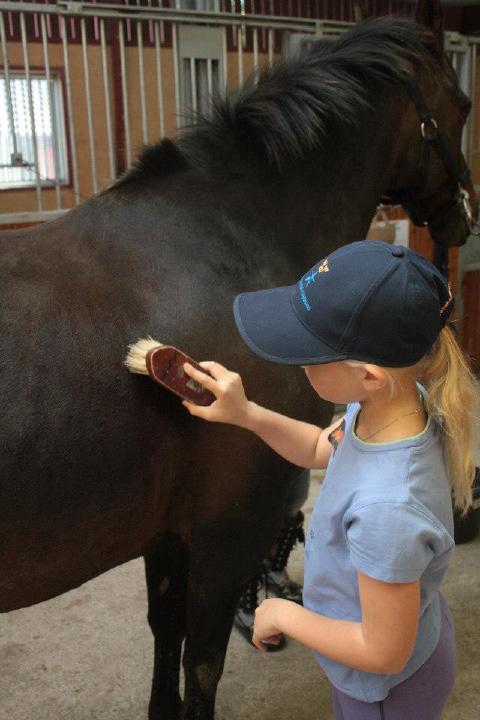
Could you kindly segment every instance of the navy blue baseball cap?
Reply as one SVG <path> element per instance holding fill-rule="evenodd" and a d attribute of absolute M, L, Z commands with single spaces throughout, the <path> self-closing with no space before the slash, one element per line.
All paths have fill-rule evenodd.
<path fill-rule="evenodd" d="M 314 265 L 295 285 L 244 293 L 234 299 L 234 316 L 238 329 L 247 346 L 260 357 L 273 362 L 290 365 L 322 364 L 349 359 L 390 367 L 400 367 L 415 364 L 431 349 L 453 308 L 454 300 L 448 283 L 432 263 L 406 247 L 390 245 L 381 241 L 365 240 L 342 246 Z"/>

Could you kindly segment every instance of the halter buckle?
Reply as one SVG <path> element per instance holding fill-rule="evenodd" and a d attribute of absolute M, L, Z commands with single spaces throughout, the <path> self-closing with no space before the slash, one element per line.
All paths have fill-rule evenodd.
<path fill-rule="evenodd" d="M 421 134 L 424 140 L 429 142 L 435 140 L 438 134 L 438 125 L 436 121 L 433 117 L 429 117 L 425 120 L 421 122 Z"/>
<path fill-rule="evenodd" d="M 472 226 L 473 217 L 471 208 L 469 200 L 469 195 L 467 191 L 463 187 L 459 186 L 459 190 L 457 196 L 458 203 L 461 205 L 470 226 Z"/>

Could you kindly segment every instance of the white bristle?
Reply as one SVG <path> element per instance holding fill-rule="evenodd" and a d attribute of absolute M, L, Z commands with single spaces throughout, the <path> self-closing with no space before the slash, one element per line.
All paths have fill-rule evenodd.
<path fill-rule="evenodd" d="M 130 345 L 128 353 L 124 361 L 124 364 L 130 372 L 140 374 L 148 375 L 148 371 L 146 365 L 146 356 L 149 351 L 155 348 L 164 345 L 150 337 L 146 338 L 140 339 L 135 343 Z"/>

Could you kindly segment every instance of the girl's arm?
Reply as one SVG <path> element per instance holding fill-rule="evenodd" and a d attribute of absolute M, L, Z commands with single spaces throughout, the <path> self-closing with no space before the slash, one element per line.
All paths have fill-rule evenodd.
<path fill-rule="evenodd" d="M 249 430 L 256 434 L 275 451 L 291 463 L 306 468 L 326 468 L 332 449 L 327 436 L 342 420 L 337 420 L 334 424 L 324 430 L 314 425 L 296 420 L 269 410 L 250 401 L 246 397 L 240 376 L 236 373 L 231 372 L 216 362 L 203 362 L 199 364 L 212 374 L 213 378 L 197 370 L 187 363 L 184 366 L 185 372 L 213 393 L 217 399 L 209 406 L 199 406 L 183 400 L 183 404 L 191 414 L 206 420 L 233 424 Z"/>
<path fill-rule="evenodd" d="M 397 674 L 403 670 L 413 651 L 416 639 L 420 606 L 420 581 L 398 584 L 378 581 L 358 572 L 358 577 L 362 616 L 362 622 L 333 619 L 308 610 L 292 602 L 279 599 L 265 600 L 256 610 L 253 642 L 260 649 L 264 649 L 261 641 L 282 633 L 295 639 L 304 645 L 335 661 L 360 670 L 380 674 Z"/>

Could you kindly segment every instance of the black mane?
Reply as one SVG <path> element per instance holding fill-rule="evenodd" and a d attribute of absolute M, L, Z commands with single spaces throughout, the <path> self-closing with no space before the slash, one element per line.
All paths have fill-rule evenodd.
<path fill-rule="evenodd" d="M 337 130 L 355 125 L 360 113 L 371 106 L 372 89 L 381 89 L 392 84 L 401 85 L 414 76 L 419 67 L 432 65 L 434 49 L 433 36 L 412 21 L 404 18 L 384 17 L 365 21 L 357 25 L 337 39 L 317 41 L 299 57 L 285 60 L 263 70 L 256 85 L 251 77 L 241 89 L 215 101 L 211 117 L 198 117 L 196 123 L 182 132 L 176 146 L 192 165 L 207 165 L 212 156 L 221 157 L 229 143 L 240 141 L 244 148 L 250 141 L 268 164 L 280 170 L 285 164 L 305 157 L 314 147 L 318 147 L 333 124 Z M 174 171 L 170 143 L 164 141 L 146 149 L 139 158 L 135 167 L 124 177 L 123 182 Z M 164 154 L 167 162 L 162 170 Z"/>

